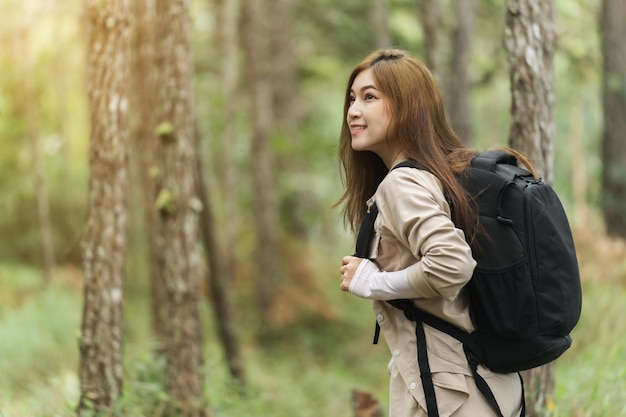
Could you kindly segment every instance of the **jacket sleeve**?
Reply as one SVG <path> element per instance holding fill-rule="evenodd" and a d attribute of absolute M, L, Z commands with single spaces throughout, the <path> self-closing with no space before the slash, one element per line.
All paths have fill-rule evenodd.
<path fill-rule="evenodd" d="M 391 171 L 380 186 L 376 194 L 376 202 L 385 219 L 385 224 L 391 234 L 413 253 L 416 262 L 407 268 L 409 283 L 415 291 L 415 298 L 425 298 L 442 297 L 449 301 L 455 299 L 459 292 L 470 279 L 476 264 L 469 246 L 465 240 L 463 231 L 455 227 L 450 218 L 450 210 L 442 191 L 439 181 L 431 173 L 413 168 L 401 168 Z"/>

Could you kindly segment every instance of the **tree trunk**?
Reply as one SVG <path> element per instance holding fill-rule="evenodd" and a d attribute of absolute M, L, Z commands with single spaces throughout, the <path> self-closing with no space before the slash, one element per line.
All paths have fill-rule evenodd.
<path fill-rule="evenodd" d="M 237 179 L 238 174 L 235 150 L 237 139 L 237 122 L 239 75 L 238 20 L 240 12 L 240 0 L 220 0 L 218 4 L 217 48 L 221 57 L 221 82 L 223 101 L 222 111 L 224 127 L 221 134 L 222 146 L 221 164 L 218 168 L 221 175 L 221 190 L 224 197 L 225 214 L 223 223 L 225 234 L 221 245 L 214 214 L 210 202 L 209 182 L 205 180 L 206 170 L 203 166 L 203 160 L 201 150 L 202 135 L 197 124 L 196 131 L 197 160 L 196 179 L 203 208 L 200 218 L 201 231 L 209 267 L 206 282 L 210 291 L 211 303 L 220 339 L 231 376 L 241 385 L 245 384 L 245 374 L 240 342 L 236 332 L 237 316 L 232 294 L 235 277 L 236 258 L 235 253 L 237 242 L 239 212 Z"/>
<path fill-rule="evenodd" d="M 81 390 L 78 414 L 87 416 L 107 409 L 115 403 L 122 391 L 122 308 L 127 240 L 127 227 L 128 149 L 126 123 L 127 115 L 127 103 L 126 90 L 129 70 L 129 12 L 126 0 L 97 1 L 87 0 L 85 6 L 87 21 L 87 82 L 89 102 L 91 107 L 90 168 L 87 223 L 83 244 L 84 270 L 84 304 L 81 330 L 79 375 Z"/>
<path fill-rule="evenodd" d="M 196 127 L 196 155 L 195 174 L 198 193 L 203 209 L 200 214 L 200 221 L 201 233 L 209 266 L 207 271 L 208 275 L 206 282 L 211 291 L 211 303 L 220 338 L 231 376 L 242 385 L 245 383 L 243 360 L 241 352 L 241 346 L 236 333 L 236 317 L 231 294 L 230 277 L 224 276 L 224 266 L 220 248 L 217 242 L 217 234 L 213 212 L 210 202 L 210 194 L 207 183 L 204 179 L 204 170 L 201 149 L 201 135 Z"/>
<path fill-rule="evenodd" d="M 437 81 L 440 81 L 438 61 L 437 57 L 438 41 L 439 4 L 438 0 L 417 0 L 418 6 L 418 17 L 421 24 L 424 35 L 424 59 L 425 63 Z"/>
<path fill-rule="evenodd" d="M 162 274 L 164 267 L 158 254 L 157 215 L 154 205 L 159 187 L 159 177 L 154 175 L 157 163 L 155 156 L 157 141 L 155 132 L 156 122 L 156 73 L 155 42 L 156 12 L 154 0 L 136 0 L 132 3 L 135 22 L 132 41 L 131 66 L 131 107 L 132 111 L 131 126 L 131 136 L 134 154 L 138 167 L 143 206 L 143 218 L 148 250 L 147 254 L 150 292 L 151 324 L 157 353 L 162 351 L 167 317 L 165 298 L 165 287 Z"/>
<path fill-rule="evenodd" d="M 576 168 L 571 170 L 572 195 L 573 199 L 574 215 L 574 220 L 575 228 L 582 228 L 587 227 L 590 217 L 590 206 L 587 198 L 590 178 L 587 166 L 587 153 L 584 146 L 584 132 L 583 125 L 585 109 L 583 102 L 577 102 L 572 108 L 570 116 L 570 129 L 572 156 L 572 165 Z"/>
<path fill-rule="evenodd" d="M 602 209 L 608 235 L 626 239 L 626 180 L 626 142 L 624 134 L 626 130 L 626 62 L 626 24 L 624 20 L 626 13 L 626 2 L 622 0 L 604 0 L 602 6 L 602 24 L 603 81 L 602 88 L 604 127 L 602 142 L 602 159 L 603 163 L 602 180 Z"/>
<path fill-rule="evenodd" d="M 240 0 L 221 0 L 219 15 L 219 48 L 222 56 L 221 79 L 222 83 L 224 128 L 222 136 L 223 154 L 221 170 L 223 181 L 222 192 L 224 196 L 224 205 L 225 209 L 224 224 L 225 231 L 224 242 L 221 248 L 223 259 L 220 277 L 221 276 L 225 285 L 229 285 L 235 281 L 235 269 L 237 261 L 235 255 L 239 226 L 238 182 L 238 173 L 235 149 L 237 142 L 237 109 L 240 104 L 239 83 L 240 74 L 239 67 L 239 33 L 237 25 L 240 13 Z"/>
<path fill-rule="evenodd" d="M 377 49 L 382 48 L 386 48 L 391 46 L 391 39 L 388 22 L 388 0 L 373 0 L 373 5 L 371 13 L 371 19 L 373 24 L 376 44 L 375 46 Z"/>
<path fill-rule="evenodd" d="M 457 23 L 452 35 L 452 57 L 450 73 L 447 84 L 447 95 L 446 99 L 448 114 L 452 128 L 456 131 L 466 144 L 471 144 L 472 137 L 471 117 L 469 99 L 471 84 L 469 78 L 469 70 L 471 58 L 471 45 L 474 33 L 476 9 L 476 0 L 464 0 L 454 2 L 455 15 Z"/>
<path fill-rule="evenodd" d="M 34 183 L 39 229 L 41 253 L 43 258 L 42 267 L 44 285 L 49 285 L 52 280 L 52 276 L 55 263 L 54 250 L 50 221 L 48 192 L 46 178 L 44 174 L 45 166 L 41 148 L 39 125 L 39 114 L 34 83 L 35 79 L 31 54 L 27 46 L 28 34 L 25 30 L 21 37 L 23 44 L 19 52 L 28 54 L 22 78 L 24 83 L 24 99 L 28 124 Z"/>
<path fill-rule="evenodd" d="M 274 64 L 271 69 L 271 76 L 274 114 L 273 133 L 291 144 L 292 152 L 277 154 L 277 165 L 282 172 L 289 172 L 292 178 L 308 178 L 310 159 L 306 155 L 298 151 L 301 144 L 299 127 L 302 121 L 298 76 L 298 52 L 294 42 L 294 0 L 277 0 L 271 3 L 270 15 L 282 24 L 272 28 L 270 49 Z M 316 204 L 311 202 L 311 194 L 308 189 L 302 187 L 300 181 L 291 181 L 282 184 L 279 210 L 281 218 L 281 224 L 286 235 L 291 239 L 306 239 L 310 228 L 303 220 L 306 216 L 302 213 Z M 382 19 L 386 20 L 386 10 Z"/>
<path fill-rule="evenodd" d="M 185 0 L 157 0 L 157 50 L 159 54 L 158 67 L 160 71 L 157 106 L 158 112 L 158 149 L 157 156 L 160 187 L 156 203 L 158 214 L 158 241 L 166 293 L 166 304 L 167 318 L 165 348 L 166 368 L 166 391 L 172 400 L 173 409 L 170 414 L 178 413 L 183 416 L 198 416 L 207 414 L 203 401 L 203 361 L 201 320 L 200 316 L 201 280 L 198 213 L 202 208 L 198 198 L 194 172 L 196 158 L 194 108 L 192 83 L 193 67 L 191 48 L 191 21 L 189 13 L 189 2 Z"/>
<path fill-rule="evenodd" d="M 555 384 L 554 371 L 554 362 L 542 366 L 525 371 L 521 373 L 524 382 L 524 386 L 526 405 L 526 417 L 537 417 L 546 415 L 546 409 L 553 408 L 554 401 L 553 396 Z"/>
<path fill-rule="evenodd" d="M 555 37 L 554 32 L 554 0 L 508 0 L 506 19 L 505 41 L 508 53 L 512 97 L 511 114 L 510 146 L 528 156 L 547 183 L 551 182 L 553 177 L 554 109 L 554 76 L 553 57 Z M 538 416 L 552 400 L 554 385 L 554 363 L 521 373 L 525 382 L 527 412 L 528 417 Z"/>
<path fill-rule="evenodd" d="M 268 59 L 268 32 L 266 14 L 266 1 L 259 0 L 252 2 L 244 2 L 242 23 L 245 60 L 245 76 L 249 94 L 251 122 L 251 166 L 253 190 L 254 220 L 257 239 L 254 272 L 258 310 L 259 328 L 263 331 L 271 310 L 273 298 L 278 288 L 281 258 L 278 235 L 279 230 L 278 215 L 278 194 L 275 182 L 274 161 L 270 147 L 270 139 L 274 120 L 272 84 L 268 66 L 273 60 Z"/>
<path fill-rule="evenodd" d="M 554 0 L 509 0 L 506 15 L 505 41 L 508 53 L 512 97 L 511 112 L 512 117 L 509 138 L 509 144 L 529 158 L 546 182 L 551 183 L 553 175 L 554 109 L 554 74 L 553 57 L 555 37 L 554 32 Z"/>
<path fill-rule="evenodd" d="M 267 69 L 271 84 L 273 112 L 272 116 L 275 128 L 269 133 L 277 133 L 291 141 L 295 142 L 300 124 L 298 93 L 299 88 L 297 74 L 298 53 L 294 43 L 294 0 L 273 0 L 269 5 L 269 15 L 282 24 L 269 28 L 271 33 L 268 47 L 273 63 L 272 67 Z M 293 160 L 292 154 L 288 156 L 289 161 Z"/>

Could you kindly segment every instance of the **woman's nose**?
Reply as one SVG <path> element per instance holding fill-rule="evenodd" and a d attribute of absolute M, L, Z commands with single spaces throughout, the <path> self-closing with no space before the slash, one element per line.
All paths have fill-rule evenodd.
<path fill-rule="evenodd" d="M 348 114 L 347 112 L 349 118 L 353 118 L 357 117 L 361 115 L 361 111 L 356 102 L 356 101 L 352 103 L 348 110 Z"/>

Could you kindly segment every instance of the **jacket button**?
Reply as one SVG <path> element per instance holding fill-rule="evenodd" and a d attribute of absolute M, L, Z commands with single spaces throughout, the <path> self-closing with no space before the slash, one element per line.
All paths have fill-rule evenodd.
<path fill-rule="evenodd" d="M 410 389 L 413 390 L 417 387 L 417 384 L 414 382 L 412 382 L 409 386 Z"/>
<path fill-rule="evenodd" d="M 384 316 L 382 314 L 378 314 L 376 317 L 377 322 L 381 323 L 382 322 L 384 321 Z"/>
<path fill-rule="evenodd" d="M 394 357 L 396 357 L 400 355 L 400 350 L 396 349 L 397 350 L 394 350 L 392 354 L 393 354 Z"/>

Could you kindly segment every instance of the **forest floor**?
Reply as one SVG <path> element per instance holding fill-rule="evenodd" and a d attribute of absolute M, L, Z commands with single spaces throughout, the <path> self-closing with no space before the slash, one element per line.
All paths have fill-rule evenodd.
<path fill-rule="evenodd" d="M 205 307 L 205 348 L 206 398 L 215 417 L 271 416 L 276 417 L 353 417 L 351 397 L 353 389 L 371 392 L 385 405 L 387 400 L 387 352 L 384 344 L 371 345 L 373 326 L 369 303 L 337 291 L 336 261 L 330 265 L 317 265 L 314 273 L 319 275 L 319 288 L 328 293 L 322 298 L 329 305 L 322 317 L 304 316 L 282 327 L 263 348 L 256 346 L 246 334 L 250 329 L 244 325 L 241 329 L 245 347 L 245 366 L 247 382 L 245 391 L 230 380 L 212 322 L 210 311 Z M 0 263 L 0 417 L 73 417 L 79 394 L 78 369 L 78 339 L 82 306 L 82 273 L 76 268 L 57 268 L 53 284 L 46 288 L 41 287 L 39 271 L 28 266 Z M 596 233 L 578 231 L 576 236 L 584 293 L 583 314 L 573 334 L 574 344 L 556 363 L 556 389 L 546 416 L 559 417 L 626 416 L 626 322 L 623 318 L 623 303 L 626 298 L 626 246 L 624 242 L 605 238 Z M 152 416 L 165 397 L 159 378 L 160 363 L 150 354 L 149 319 L 146 288 L 139 284 L 128 284 L 125 308 L 125 394 L 119 405 L 120 416 Z"/>

